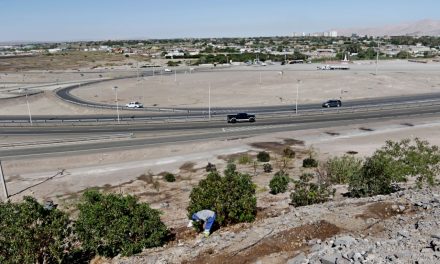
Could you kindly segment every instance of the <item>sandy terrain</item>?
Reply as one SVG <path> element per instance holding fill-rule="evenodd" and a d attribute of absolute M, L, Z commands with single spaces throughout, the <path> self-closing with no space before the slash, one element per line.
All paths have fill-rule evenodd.
<path fill-rule="evenodd" d="M 110 103 L 114 101 L 114 94 L 109 92 L 111 87 L 117 86 L 119 99 L 123 102 L 138 100 L 148 106 L 193 107 L 208 107 L 209 87 L 211 85 L 211 107 L 257 106 L 291 104 L 295 104 L 297 81 L 300 80 L 298 100 L 300 104 L 305 103 L 319 103 L 331 98 L 341 98 L 347 100 L 371 97 L 380 97 L 404 94 L 412 94 L 436 92 L 440 92 L 440 63 L 426 64 L 420 64 L 404 62 L 385 62 L 380 65 L 378 75 L 374 75 L 375 67 L 371 64 L 354 64 L 349 71 L 316 71 L 316 64 L 306 65 L 290 65 L 286 66 L 274 65 L 265 67 L 247 66 L 242 66 L 219 70 L 214 72 L 199 72 L 174 75 L 174 73 L 158 74 L 154 76 L 107 82 L 86 86 L 73 91 L 74 95 L 89 100 L 104 103 Z"/>
<path fill-rule="evenodd" d="M 268 150 L 275 157 L 282 147 L 291 146 L 298 152 L 297 159 L 290 164 L 290 176 L 297 177 L 301 172 L 301 160 L 312 145 L 321 160 L 331 155 L 338 155 L 351 151 L 358 152 L 358 156 L 370 155 L 374 150 L 384 144 L 384 140 L 418 137 L 429 140 L 433 144 L 440 145 L 440 121 L 437 117 L 408 120 L 404 119 L 363 125 L 363 129 L 358 125 L 303 131 L 293 131 L 226 141 L 218 140 L 169 146 L 158 146 L 128 150 L 116 150 L 99 153 L 83 153 L 2 160 L 8 187 L 14 201 L 25 195 L 32 195 L 40 199 L 52 199 L 67 209 L 85 188 L 98 187 L 104 190 L 135 194 L 141 199 L 164 211 L 163 217 L 168 225 L 176 227 L 182 225 L 186 218 L 186 207 L 190 190 L 205 175 L 204 166 L 209 162 L 216 163 L 221 171 L 229 159 L 247 153 L 254 157 L 259 150 L 255 146 Z M 120 102 L 138 100 L 147 105 L 205 107 L 208 97 L 207 88 L 211 82 L 212 106 L 250 106 L 284 104 L 292 104 L 296 95 L 296 84 L 299 79 L 299 103 L 320 102 L 329 98 L 348 99 L 440 91 L 440 64 L 417 64 L 390 62 L 381 66 L 378 77 L 371 74 L 376 70 L 373 64 L 353 65 L 351 71 L 315 71 L 316 65 L 302 65 L 255 67 L 239 67 L 236 72 L 225 69 L 218 72 L 203 72 L 177 75 L 175 83 L 173 74 L 145 78 L 105 82 L 75 90 L 74 94 L 88 100 L 111 103 L 114 97 L 112 87 L 117 85 Z M 95 114 L 114 113 L 114 111 L 81 107 L 60 101 L 47 88 L 46 92 L 28 97 L 32 114 Z M 260 164 L 255 172 L 253 165 L 239 165 L 239 170 L 258 175 L 254 178 L 258 188 L 258 203 L 261 208 L 280 201 L 280 206 L 287 206 L 285 196 L 268 197 L 268 184 L 271 177 L 263 172 Z M 22 98 L 0 100 L 0 114 L 14 114 L 27 115 L 26 100 Z M 30 86 L 42 83 L 51 86 L 56 79 L 54 73 L 29 74 Z M 96 78 L 98 73 L 85 74 L 66 72 L 59 75 L 61 82 L 71 82 L 83 78 Z M 53 137 L 42 136 L 34 138 L 2 135 L 0 143 L 51 139 Z M 166 171 L 173 172 L 179 177 L 176 183 L 165 183 L 160 174 Z M 20 74 L 8 74 L 9 82 L 19 87 Z M 109 73 L 101 78 L 111 77 L 121 73 Z M 273 163 L 276 170 L 276 157 Z M 261 71 L 261 85 L 259 80 Z"/>

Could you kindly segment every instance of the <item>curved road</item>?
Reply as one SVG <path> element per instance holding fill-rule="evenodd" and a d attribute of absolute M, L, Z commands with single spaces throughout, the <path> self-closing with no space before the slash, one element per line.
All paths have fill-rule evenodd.
<path fill-rule="evenodd" d="M 122 114 L 121 117 L 128 120 L 135 118 L 160 118 L 164 119 L 178 116 L 183 117 L 199 117 L 207 114 L 208 108 L 179 108 L 149 107 L 142 109 L 135 109 L 139 113 Z M 376 106 L 384 104 L 395 104 L 410 103 L 431 100 L 440 100 L 440 92 L 435 93 L 431 93 L 399 96 L 376 98 L 363 99 L 347 101 L 343 101 L 343 107 L 349 107 Z M 295 105 L 276 105 L 272 106 L 240 107 L 227 108 L 223 107 L 211 108 L 211 112 L 215 115 L 240 112 L 248 112 L 264 114 L 264 113 L 287 112 L 295 111 Z M 80 87 L 77 85 L 73 85 L 56 91 L 57 96 L 62 99 L 69 102 L 82 105 L 86 105 L 91 107 L 117 109 L 114 105 L 104 104 L 85 100 L 72 95 L 70 92 Z M 114 115 L 91 115 L 87 116 L 35 116 L 35 119 L 48 120 L 66 120 L 91 119 L 114 119 Z M 321 104 L 304 104 L 298 106 L 298 111 L 316 110 L 321 108 Z M 100 82 L 106 82 L 120 79 L 135 78 L 135 76 L 127 76 L 113 79 L 99 80 L 91 82 L 81 85 L 82 87 Z M 152 71 L 142 72 L 143 76 L 152 76 Z M 26 120 L 27 116 L 20 116 L 16 120 Z M 9 116 L 0 117 L 3 120 L 8 120 Z M 162 112 L 160 113 L 144 113 L 147 111 Z M 128 108 L 119 106 L 123 110 Z M 181 73 L 185 70 L 177 70 Z"/>

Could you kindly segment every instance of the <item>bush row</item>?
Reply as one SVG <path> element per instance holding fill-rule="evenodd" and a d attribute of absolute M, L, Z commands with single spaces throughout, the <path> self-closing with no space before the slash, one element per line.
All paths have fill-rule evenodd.
<path fill-rule="evenodd" d="M 160 219 L 160 211 L 151 208 L 145 203 L 139 203 L 135 197 L 129 195 L 125 196 L 118 194 L 103 194 L 95 190 L 88 190 L 83 195 L 78 207 L 79 214 L 76 220 L 69 219 L 69 215 L 53 206 L 44 206 L 38 203 L 34 198 L 26 197 L 19 203 L 0 203 L 0 263 L 86 263 L 95 255 L 110 257 L 120 254 L 125 255 L 131 255 L 139 252 L 144 248 L 154 247 L 163 245 L 167 241 L 168 229 Z"/>

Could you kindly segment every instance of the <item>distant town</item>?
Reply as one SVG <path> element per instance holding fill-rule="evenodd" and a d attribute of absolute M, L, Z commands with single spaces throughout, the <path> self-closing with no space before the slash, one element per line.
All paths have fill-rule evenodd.
<path fill-rule="evenodd" d="M 239 38 L 207 38 L 201 39 L 195 38 L 173 39 L 129 40 L 118 40 L 48 43 L 34 43 L 6 44 L 0 45 L 0 57 L 14 57 L 44 55 L 49 56 L 64 54 L 71 52 L 95 52 L 122 54 L 127 57 L 134 56 L 144 58 L 143 60 L 148 61 L 152 59 L 165 59 L 168 66 L 234 63 L 254 63 L 275 61 L 288 63 L 319 62 L 330 60 L 355 60 L 376 59 L 379 50 L 379 59 L 389 59 L 438 58 L 440 49 L 440 37 L 387 36 L 383 37 L 359 36 L 354 34 L 350 37 L 340 36 L 334 31 L 320 33 L 306 34 L 295 33 L 290 36 Z"/>

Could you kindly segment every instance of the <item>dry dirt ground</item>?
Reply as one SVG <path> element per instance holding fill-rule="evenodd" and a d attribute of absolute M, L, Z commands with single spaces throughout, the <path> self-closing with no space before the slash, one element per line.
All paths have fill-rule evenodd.
<path fill-rule="evenodd" d="M 440 145 L 440 121 L 437 116 L 427 118 L 404 118 L 390 121 L 303 131 L 290 131 L 252 137 L 164 146 L 157 146 L 127 150 L 115 150 L 98 153 L 81 153 L 35 157 L 25 157 L 2 160 L 6 181 L 13 200 L 18 200 L 25 195 L 32 195 L 41 200 L 52 199 L 64 209 L 71 210 L 84 190 L 93 186 L 105 191 L 133 194 L 164 212 L 162 218 L 168 226 L 175 229 L 176 237 L 191 240 L 195 235 L 184 228 L 187 220 L 186 209 L 191 188 L 206 175 L 205 167 L 208 162 L 216 164 L 219 170 L 223 170 L 228 160 L 238 160 L 240 156 L 249 155 L 253 161 L 258 151 L 265 150 L 271 153 L 274 172 L 279 168 L 279 152 L 288 145 L 298 153 L 289 165 L 289 174 L 294 178 L 305 172 L 301 167 L 302 159 L 313 149 L 317 158 L 323 160 L 330 156 L 351 153 L 360 157 L 369 155 L 387 140 L 418 137 L 429 140 L 432 144 Z M 107 85 L 120 87 L 121 102 L 140 98 L 147 105 L 188 106 L 204 106 L 207 99 L 207 87 L 211 81 L 213 106 L 291 104 L 295 95 L 297 79 L 302 81 L 299 85 L 301 103 L 314 102 L 318 103 L 327 98 L 360 98 L 436 91 L 440 86 L 439 64 L 421 65 L 395 62 L 387 64 L 388 70 L 377 76 L 371 75 L 375 68 L 370 64 L 352 66 L 358 70 L 343 72 L 325 72 L 290 66 L 281 76 L 282 66 L 261 69 L 262 83 L 259 82 L 260 70 L 243 70 L 237 73 L 224 70 L 218 73 L 205 72 L 178 75 L 175 83 L 173 75 L 156 76 L 139 81 L 135 79 L 83 87 L 74 93 L 80 97 L 101 102 L 111 102 L 113 94 Z M 302 250 L 301 236 L 323 239 L 339 232 L 346 222 L 338 216 L 335 220 L 304 224 L 300 229 L 300 235 L 293 229 L 272 237 L 268 235 L 267 240 L 254 251 L 243 250 L 243 258 L 232 263 L 240 263 L 254 260 L 253 255 L 262 257 L 273 254 L 275 249 Z M 238 169 L 252 175 L 257 186 L 258 208 L 258 219 L 265 219 L 289 209 L 288 193 L 274 196 L 269 194 L 268 184 L 272 176 L 263 172 L 261 164 L 251 164 L 238 164 Z M 30 106 L 34 114 L 103 114 L 108 112 L 71 105 L 58 100 L 50 91 L 29 97 Z M 27 114 L 26 102 L 24 98 L 0 100 L 0 114 Z M 33 137 L 1 135 L 0 143 L 45 140 L 62 136 L 45 136 Z M 177 182 L 167 183 L 161 177 L 167 170 L 177 175 Z M 353 214 L 368 214 L 370 209 L 353 206 Z M 70 73 L 69 81 L 77 81 L 77 73 Z M 200 255 L 210 262 L 215 260 L 209 257 L 210 253 Z M 387 205 L 378 204 L 379 215 Z M 238 225 L 229 228 L 233 230 L 247 227 Z M 47 72 L 48 77 L 52 83 L 54 76 Z M 84 77 L 97 78 L 94 73 Z M 20 79 L 20 74 L 13 76 L 7 77 Z M 344 192 L 344 187 L 340 187 L 338 193 Z M 339 194 L 336 201 L 343 199 Z M 230 94 L 234 94 L 232 101 Z"/>

